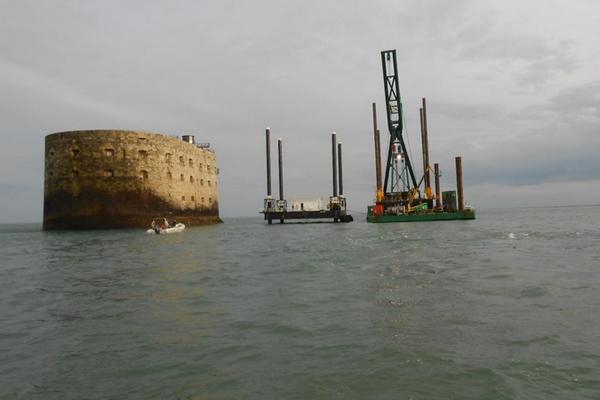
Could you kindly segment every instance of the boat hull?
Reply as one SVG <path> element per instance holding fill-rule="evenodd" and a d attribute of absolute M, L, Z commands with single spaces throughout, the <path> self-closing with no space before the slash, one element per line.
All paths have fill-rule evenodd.
<path fill-rule="evenodd" d="M 169 234 L 182 232 L 185 228 L 185 225 L 181 223 L 177 223 L 174 227 L 164 229 L 160 229 L 158 233 L 153 229 L 148 229 L 147 232 L 149 234 Z"/>
<path fill-rule="evenodd" d="M 459 220 L 475 220 L 475 209 L 468 209 L 468 210 L 452 212 L 433 212 L 409 214 L 397 215 L 379 215 L 377 216 L 371 213 L 367 213 L 367 222 L 376 223 L 407 222 L 419 222 L 436 221 Z"/>

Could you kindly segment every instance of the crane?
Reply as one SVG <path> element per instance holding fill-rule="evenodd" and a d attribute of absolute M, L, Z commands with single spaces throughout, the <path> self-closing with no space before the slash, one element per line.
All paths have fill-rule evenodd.
<path fill-rule="evenodd" d="M 410 159 L 403 136 L 403 113 L 398 81 L 396 50 L 387 50 L 381 52 L 381 56 L 385 94 L 388 128 L 390 136 L 385 174 L 384 187 L 383 187 L 386 197 L 390 198 L 407 198 L 410 192 L 418 191 L 418 186 Z"/>
<path fill-rule="evenodd" d="M 457 190 L 441 192 L 439 181 L 440 174 L 438 163 L 434 164 L 436 191 L 434 195 L 430 186 L 430 174 L 426 106 L 425 97 L 420 111 L 421 125 L 421 140 L 423 155 L 423 177 L 417 181 L 406 143 L 407 136 L 404 127 L 403 110 L 399 88 L 396 50 L 386 50 L 381 52 L 381 57 L 385 96 L 385 103 L 388 129 L 390 133 L 387 157 L 385 164 L 385 183 L 382 183 L 380 131 L 377 127 L 376 103 L 373 103 L 373 129 L 375 149 L 376 190 L 375 203 L 367 207 L 367 221 L 376 223 L 383 222 L 408 222 L 475 219 L 475 210 L 470 207 L 465 207 L 462 188 L 462 157 L 456 157 Z M 424 195 L 420 193 L 419 186 L 424 183 Z M 455 198 L 458 192 L 458 206 Z"/>

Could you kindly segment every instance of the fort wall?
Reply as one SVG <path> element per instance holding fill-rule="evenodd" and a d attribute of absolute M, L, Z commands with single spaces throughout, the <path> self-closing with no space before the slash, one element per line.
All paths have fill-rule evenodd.
<path fill-rule="evenodd" d="M 177 137 L 136 131 L 110 130 L 86 130 L 54 133 L 46 136 L 45 144 L 44 229 L 83 229 L 148 227 L 152 218 L 161 216 L 191 225 L 207 224 L 220 222 L 218 207 L 218 170 L 214 151 L 209 148 L 203 148 Z"/>

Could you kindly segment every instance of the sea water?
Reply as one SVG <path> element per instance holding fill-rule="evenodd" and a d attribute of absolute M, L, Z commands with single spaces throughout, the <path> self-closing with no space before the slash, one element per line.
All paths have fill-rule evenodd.
<path fill-rule="evenodd" d="M 39 225 L 0 225 L 0 399 L 587 399 L 600 397 L 600 206 L 480 211 L 476 221 L 368 224 L 360 213 L 350 224 L 266 224 L 260 218 L 226 219 L 224 224 L 186 229 L 182 234 L 149 236 L 142 230 L 42 232 Z"/>

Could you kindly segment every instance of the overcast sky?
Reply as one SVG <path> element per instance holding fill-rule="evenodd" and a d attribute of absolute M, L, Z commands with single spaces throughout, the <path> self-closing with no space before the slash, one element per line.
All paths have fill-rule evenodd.
<path fill-rule="evenodd" d="M 430 159 L 441 163 L 445 190 L 454 186 L 453 156 L 462 154 L 467 202 L 479 208 L 600 203 L 600 2 L 593 0 L 484 1 L 478 0 L 430 1 L 123 1 L 52 1 L 0 0 L 0 218 L 0 222 L 42 221 L 44 136 L 52 132 L 82 129 L 132 129 L 171 134 L 193 134 L 215 147 L 220 169 L 220 208 L 222 216 L 256 215 L 265 195 L 264 127 L 271 126 L 273 138 L 283 137 L 286 198 L 329 195 L 331 191 L 330 132 L 336 130 L 344 148 L 344 185 L 351 209 L 363 211 L 374 196 L 374 177 L 371 102 L 379 103 L 381 127 L 384 123 L 380 50 L 398 49 L 399 81 L 415 168 L 421 170 L 418 112 L 421 97 L 428 97 Z"/>

